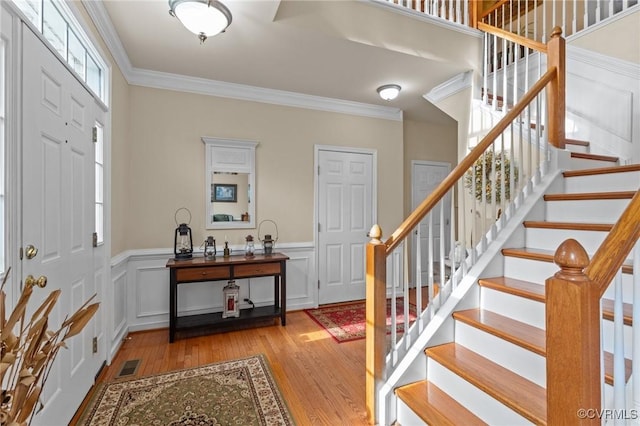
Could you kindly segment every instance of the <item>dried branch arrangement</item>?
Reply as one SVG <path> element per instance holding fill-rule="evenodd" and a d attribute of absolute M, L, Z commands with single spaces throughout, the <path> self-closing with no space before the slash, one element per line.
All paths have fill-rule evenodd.
<path fill-rule="evenodd" d="M 9 426 L 29 424 L 34 413 L 42 390 L 59 349 L 66 346 L 65 342 L 70 338 L 80 333 L 91 319 L 99 307 L 99 303 L 89 304 L 95 295 L 74 313 L 65 319 L 58 329 L 54 331 L 48 329 L 49 316 L 61 293 L 59 289 L 53 291 L 31 315 L 28 321 L 26 320 L 28 303 L 33 291 L 33 286 L 24 285 L 20 297 L 8 318 L 5 311 L 6 294 L 4 290 L 10 267 L 3 280 L 0 290 L 0 379 L 1 390 L 0 411 L 0 424 Z"/>

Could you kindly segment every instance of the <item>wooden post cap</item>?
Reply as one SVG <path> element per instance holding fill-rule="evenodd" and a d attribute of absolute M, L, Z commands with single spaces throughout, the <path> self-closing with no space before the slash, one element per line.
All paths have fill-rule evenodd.
<path fill-rule="evenodd" d="M 550 36 L 552 38 L 560 37 L 562 34 L 562 28 L 559 26 L 557 26 L 553 28 Z"/>
<path fill-rule="evenodd" d="M 580 243 L 574 239 L 566 239 L 557 249 L 554 256 L 554 263 L 560 267 L 560 271 L 555 274 L 556 277 L 568 280 L 573 280 L 582 279 L 582 277 L 586 277 L 583 271 L 590 263 L 589 257 L 586 251 Z"/>
<path fill-rule="evenodd" d="M 373 240 L 375 241 L 379 241 L 382 236 L 382 232 L 381 228 L 378 224 L 374 224 L 367 235 Z"/>

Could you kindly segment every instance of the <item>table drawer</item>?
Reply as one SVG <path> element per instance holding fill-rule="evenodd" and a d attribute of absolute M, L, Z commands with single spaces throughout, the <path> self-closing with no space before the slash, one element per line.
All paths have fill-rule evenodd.
<path fill-rule="evenodd" d="M 185 281 L 200 281 L 224 279 L 228 279 L 230 276 L 230 270 L 228 266 L 218 266 L 214 267 L 186 268 L 176 270 L 176 277 L 178 282 Z"/>
<path fill-rule="evenodd" d="M 279 262 L 275 263 L 252 264 L 244 265 L 238 265 L 234 266 L 234 277 L 238 278 L 255 276 L 264 275 L 270 275 L 279 274 L 281 271 Z"/>

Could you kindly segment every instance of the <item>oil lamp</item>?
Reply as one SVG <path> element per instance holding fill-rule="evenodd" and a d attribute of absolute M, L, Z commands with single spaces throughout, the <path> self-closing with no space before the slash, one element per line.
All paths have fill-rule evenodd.
<path fill-rule="evenodd" d="M 179 208 L 176 212 L 174 216 L 175 221 L 178 226 L 175 230 L 174 243 L 174 249 L 175 259 L 181 260 L 182 259 L 188 259 L 192 258 L 193 250 L 193 245 L 191 229 L 188 225 L 191 219 L 191 214 L 189 210 L 185 208 Z M 178 220 L 177 218 L 179 210 L 186 210 L 189 215 L 189 220 L 178 224 Z"/>
<path fill-rule="evenodd" d="M 245 255 L 246 257 L 250 257 L 254 256 L 255 251 L 254 240 L 252 235 L 247 235 L 245 239 L 246 239 L 245 250 Z"/>
<path fill-rule="evenodd" d="M 263 251 L 265 255 L 272 255 L 274 246 L 278 238 L 278 230 L 277 225 L 274 221 L 270 220 L 264 220 L 260 222 L 258 229 L 258 237 L 262 243 L 263 247 Z M 271 234 L 265 234 L 263 239 L 260 236 L 260 228 L 264 222 L 271 222 L 275 228 L 276 236 L 274 240 Z"/>
<path fill-rule="evenodd" d="M 214 259 L 217 253 L 216 246 L 215 238 L 212 236 L 208 236 L 206 240 L 204 242 L 204 254 L 207 259 Z"/>
<path fill-rule="evenodd" d="M 223 309 L 222 318 L 236 317 L 240 317 L 240 312 L 238 304 L 239 292 L 239 286 L 235 284 L 235 280 L 230 280 L 227 285 L 223 289 L 223 302 L 224 304 Z"/>

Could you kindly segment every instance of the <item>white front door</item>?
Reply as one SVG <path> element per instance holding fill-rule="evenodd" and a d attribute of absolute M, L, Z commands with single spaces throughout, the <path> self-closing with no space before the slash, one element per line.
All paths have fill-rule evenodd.
<path fill-rule="evenodd" d="M 365 299 L 365 270 L 367 235 L 375 219 L 374 192 L 374 153 L 338 151 L 327 149 L 317 151 L 318 175 L 318 198 L 317 202 L 318 222 L 318 236 L 319 304 L 323 304 L 354 300 Z"/>
<path fill-rule="evenodd" d="M 62 291 L 55 308 L 49 316 L 49 328 L 54 329 L 96 292 L 93 267 L 92 236 L 94 228 L 94 149 L 92 139 L 92 128 L 95 122 L 95 102 L 92 97 L 67 69 L 27 27 L 23 24 L 22 139 L 22 180 L 23 184 L 22 201 L 22 246 L 34 246 L 38 253 L 32 258 L 24 257 L 22 268 L 24 276 L 47 277 L 46 288 L 36 288 L 29 306 L 32 310 L 53 290 L 58 288 Z M 89 324 L 83 332 L 68 341 L 68 349 L 61 348 L 46 381 L 41 398 L 45 408 L 35 417 L 33 424 L 67 424 L 93 383 L 97 364 L 92 353 L 93 324 Z"/>
<path fill-rule="evenodd" d="M 444 238 L 445 256 L 447 255 L 450 245 L 451 198 L 447 195 L 420 223 L 420 237 L 421 269 L 422 273 L 421 281 L 422 285 L 426 285 L 427 281 L 429 253 L 430 247 L 433 247 L 433 261 L 438 262 L 441 251 L 441 239 Z M 434 190 L 450 172 L 451 165 L 447 163 L 424 161 L 412 161 L 412 210 L 416 209 L 419 204 Z M 412 252 L 412 279 L 416 285 L 415 273 L 416 269 L 415 248 Z M 413 247 L 416 247 L 416 239 L 414 234 Z M 428 244 L 431 236 L 432 243 Z"/>

